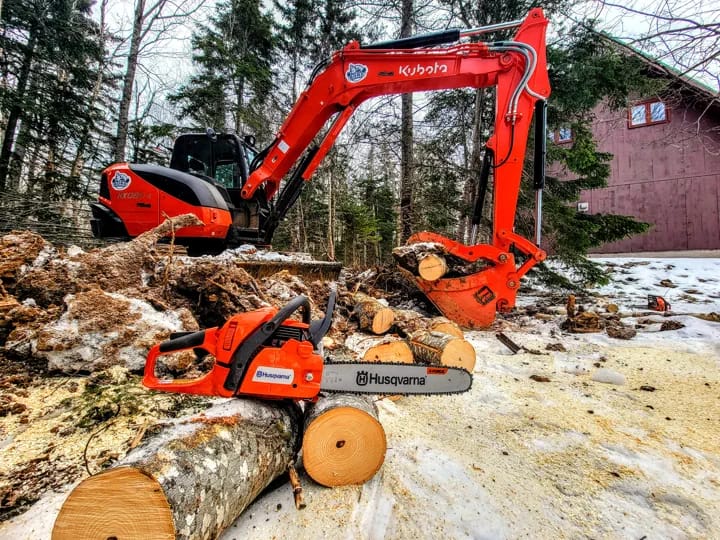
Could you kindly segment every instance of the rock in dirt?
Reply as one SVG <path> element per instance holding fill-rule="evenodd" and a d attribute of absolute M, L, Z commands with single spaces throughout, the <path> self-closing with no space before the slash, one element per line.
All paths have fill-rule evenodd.
<path fill-rule="evenodd" d="M 631 339 L 636 336 L 637 332 L 636 329 L 621 323 L 617 322 L 614 324 L 608 325 L 606 329 L 608 336 L 618 339 L 624 339 L 626 340 Z"/>
<path fill-rule="evenodd" d="M 624 375 L 616 371 L 606 368 L 602 368 L 597 370 L 592 374 L 591 379 L 596 382 L 615 385 L 625 385 L 626 380 Z"/>

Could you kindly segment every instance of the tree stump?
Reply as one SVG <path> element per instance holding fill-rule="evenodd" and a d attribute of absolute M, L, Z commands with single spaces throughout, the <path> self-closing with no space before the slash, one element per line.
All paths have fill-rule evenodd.
<path fill-rule="evenodd" d="M 235 399 L 215 406 L 202 414 L 169 426 L 147 444 L 131 452 L 119 466 L 86 479 L 72 491 L 63 505 L 55 522 L 52 534 L 53 540 L 88 538 L 114 538 L 128 540 L 216 538 L 255 499 L 270 482 L 288 469 L 298 447 L 302 415 L 294 405 Z"/>
<path fill-rule="evenodd" d="M 310 477 L 321 485 L 330 487 L 364 483 L 376 473 L 383 463 L 387 446 L 385 432 L 378 419 L 377 410 L 371 398 L 367 396 L 347 394 L 331 394 L 320 399 L 306 410 L 305 419 L 305 432 L 303 440 L 303 465 Z"/>
<path fill-rule="evenodd" d="M 416 362 L 428 364 L 461 367 L 472 373 L 476 360 L 476 354 L 472 345 L 465 340 L 443 333 L 431 331 L 420 331 L 410 336 L 409 344 L 415 358 Z"/>
<path fill-rule="evenodd" d="M 361 329 L 377 334 L 382 334 L 386 332 L 391 328 L 394 318 L 394 313 L 392 309 L 384 305 L 377 300 L 369 296 L 362 293 L 355 293 L 354 298 L 355 303 L 354 310 L 354 314 L 358 321 Z"/>

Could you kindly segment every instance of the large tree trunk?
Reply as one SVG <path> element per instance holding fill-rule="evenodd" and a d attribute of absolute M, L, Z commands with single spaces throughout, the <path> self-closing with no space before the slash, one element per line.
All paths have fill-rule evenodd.
<path fill-rule="evenodd" d="M 413 171 L 414 167 L 413 154 L 413 103 L 412 94 L 402 94 L 401 101 L 401 169 L 400 202 L 400 221 L 401 226 L 400 243 L 404 243 L 412 234 L 413 218 Z M 401 28 L 400 33 L 401 37 L 408 37 L 412 35 L 413 12 L 413 0 L 402 0 L 401 13 Z"/>
<path fill-rule="evenodd" d="M 15 132 L 23 111 L 21 106 L 20 101 L 24 99 L 34 55 L 36 42 L 35 30 L 33 28 L 25 48 L 25 52 L 15 91 L 15 98 L 8 117 L 3 139 L 3 143 L 0 152 L 0 192 L 5 190 L 7 177 L 10 164 L 12 150 L 15 138 Z"/>
<path fill-rule="evenodd" d="M 137 0 L 134 15 L 133 28 L 130 45 L 127 68 L 123 80 L 122 91 L 115 142 L 114 153 L 114 162 L 121 162 L 125 160 L 125 149 L 127 141 L 128 129 L 129 122 L 128 118 L 131 99 L 137 67 L 140 46 L 142 39 L 142 28 L 145 17 L 145 0 Z"/>
<path fill-rule="evenodd" d="M 302 416 L 294 404 L 234 399 L 217 405 L 202 414 L 171 426 L 152 439 L 149 444 L 134 451 L 117 467 L 86 479 L 73 490 L 63 505 L 55 522 L 52 535 L 53 540 L 86 538 L 149 539 L 214 539 L 277 477 L 287 471 L 299 447 Z"/>
<path fill-rule="evenodd" d="M 303 439 L 303 465 L 310 477 L 320 484 L 327 486 L 338 486 L 365 483 L 378 471 L 384 461 L 387 446 L 385 432 L 378 419 L 377 409 L 369 396 L 346 394 L 331 394 L 320 399 L 306 410 L 305 419 L 305 433 Z"/>

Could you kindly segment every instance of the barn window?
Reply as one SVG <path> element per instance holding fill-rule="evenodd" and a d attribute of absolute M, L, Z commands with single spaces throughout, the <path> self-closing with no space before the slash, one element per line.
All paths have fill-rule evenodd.
<path fill-rule="evenodd" d="M 651 100 L 641 103 L 635 104 L 629 109 L 628 116 L 628 127 L 632 128 L 663 123 L 669 122 L 668 111 L 664 103 L 658 100 Z"/>
<path fill-rule="evenodd" d="M 548 136 L 549 140 L 557 144 L 568 143 L 573 141 L 573 133 L 570 127 L 565 126 L 555 130 L 548 130 Z"/>

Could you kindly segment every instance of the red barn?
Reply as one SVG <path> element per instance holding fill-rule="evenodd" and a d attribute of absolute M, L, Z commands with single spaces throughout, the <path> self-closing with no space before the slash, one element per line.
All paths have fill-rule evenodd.
<path fill-rule="evenodd" d="M 596 252 L 611 253 L 720 249 L 720 101 L 716 93 L 700 84 L 678 75 L 662 65 L 647 61 L 651 71 L 670 80 L 669 89 L 660 96 L 647 96 L 632 102 L 626 110 L 612 111 L 605 107 L 597 108 L 593 129 L 600 151 L 614 154 L 607 188 L 582 191 L 577 210 L 592 213 L 609 213 L 632 216 L 651 225 L 649 232 L 620 241 L 604 245 Z M 560 130 L 556 135 L 557 142 L 572 138 L 570 133 Z"/>

